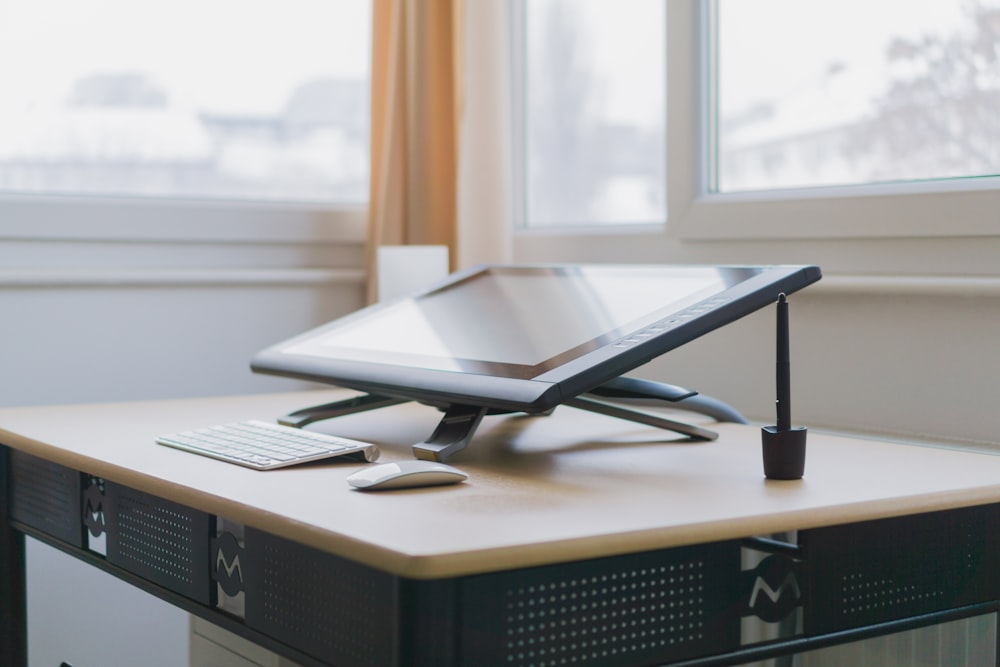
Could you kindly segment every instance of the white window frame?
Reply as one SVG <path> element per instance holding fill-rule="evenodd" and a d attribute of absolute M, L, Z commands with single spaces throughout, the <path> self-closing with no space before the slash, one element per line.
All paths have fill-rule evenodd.
<path fill-rule="evenodd" d="M 801 257 L 803 261 L 820 261 L 828 257 L 834 270 L 855 273 L 898 272 L 912 274 L 928 272 L 940 274 L 997 273 L 998 267 L 982 258 L 970 264 L 951 256 L 976 243 L 1000 244 L 1000 178 L 959 179 L 909 183 L 796 189 L 734 194 L 711 193 L 708 154 L 712 150 L 709 113 L 714 87 L 710 58 L 715 51 L 708 28 L 717 6 L 715 0 L 673 0 L 667 3 L 667 186 L 668 220 L 661 225 L 551 229 L 519 227 L 515 238 L 515 258 L 533 260 L 556 255 L 562 260 L 616 261 L 625 258 L 683 261 L 778 261 Z M 892 252 L 871 242 L 899 241 Z M 780 253 L 768 241 L 780 241 Z M 849 262 L 840 259 L 853 254 Z"/>
<path fill-rule="evenodd" d="M 300 286 L 363 285 L 366 278 L 362 249 L 366 240 L 367 212 L 365 207 L 300 205 L 253 202 L 217 202 L 118 197 L 51 197 L 4 195 L 0 197 L 0 256 L 17 258 L 0 268 L 0 288 L 66 288 L 110 286 L 118 287 L 295 285 Z"/>
<path fill-rule="evenodd" d="M 2 194 L 0 198 L 0 240 L 60 240 L 130 242 L 259 243 L 364 242 L 367 208 L 359 205 L 329 205 L 277 202 L 222 200 L 206 200 L 136 197 L 54 196 Z"/>

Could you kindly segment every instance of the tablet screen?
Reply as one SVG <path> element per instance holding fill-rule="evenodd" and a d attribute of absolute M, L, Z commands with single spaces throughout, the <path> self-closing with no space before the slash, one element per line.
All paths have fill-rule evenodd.
<path fill-rule="evenodd" d="M 492 371 L 519 377 L 540 373 L 565 360 L 568 354 L 581 354 L 714 295 L 755 272 L 751 269 L 725 270 L 701 267 L 668 267 L 652 270 L 648 267 L 590 266 L 538 268 L 492 267 L 422 295 L 403 300 L 285 348 L 290 353 L 456 371 Z"/>

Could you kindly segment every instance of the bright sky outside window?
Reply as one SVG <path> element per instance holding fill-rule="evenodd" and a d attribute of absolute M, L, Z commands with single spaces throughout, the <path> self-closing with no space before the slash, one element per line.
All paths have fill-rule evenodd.
<path fill-rule="evenodd" d="M 177 0 L 139 3 L 133 0 L 0 0 L 0 193 L 79 194 L 355 203 L 367 200 L 370 34 L 370 3 L 366 0 Z"/>
<path fill-rule="evenodd" d="M 524 4 L 524 131 L 525 161 L 523 179 L 526 224 L 530 226 L 567 226 L 601 224 L 663 223 L 666 217 L 665 74 L 665 3 L 659 0 L 527 0 Z"/>
<path fill-rule="evenodd" d="M 724 192 L 1000 175 L 1000 0 L 933 1 L 891 0 L 845 0 L 823 3 L 788 0 L 719 0 L 718 27 L 717 191 Z"/>

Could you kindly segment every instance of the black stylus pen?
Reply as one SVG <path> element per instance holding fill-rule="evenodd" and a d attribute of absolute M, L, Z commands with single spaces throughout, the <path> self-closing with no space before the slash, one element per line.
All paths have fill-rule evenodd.
<path fill-rule="evenodd" d="M 804 471 L 807 428 L 791 426 L 790 398 L 791 394 L 790 381 L 788 304 L 785 293 L 780 293 L 776 308 L 777 313 L 776 340 L 777 353 L 776 368 L 776 399 L 777 419 L 775 425 L 761 427 L 764 470 L 766 478 L 776 480 L 797 480 L 803 477 Z"/>
<path fill-rule="evenodd" d="M 776 394 L 776 406 L 777 412 L 776 431 L 781 432 L 791 428 L 790 395 L 789 329 L 788 322 L 788 304 L 785 294 L 781 293 L 778 298 L 777 309 L 777 315 Z"/>

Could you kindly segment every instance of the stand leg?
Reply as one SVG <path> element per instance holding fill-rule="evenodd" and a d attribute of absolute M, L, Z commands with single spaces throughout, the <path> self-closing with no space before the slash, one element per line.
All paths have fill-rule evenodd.
<path fill-rule="evenodd" d="M 431 436 L 426 441 L 412 445 L 412 450 L 416 458 L 420 459 L 443 462 L 460 450 L 465 448 L 488 409 L 474 406 L 455 405 L 448 408 L 444 416 Z"/>
<path fill-rule="evenodd" d="M 9 449 L 0 444 L 0 665 L 15 667 L 27 667 L 27 618 L 25 576 L 25 539 L 23 534 L 15 530 L 10 523 L 10 503 L 8 487 Z"/>
<path fill-rule="evenodd" d="M 719 435 L 713 431 L 696 426 L 675 421 L 661 417 L 626 409 L 600 402 L 578 397 L 565 401 L 565 405 L 609 416 L 627 420 L 675 432 L 700 440 L 715 441 Z"/>
<path fill-rule="evenodd" d="M 314 422 L 354 413 L 371 410 L 407 402 L 407 400 L 370 394 L 364 395 L 327 404 L 302 409 L 281 417 L 276 421 L 283 425 L 301 428 Z"/>

